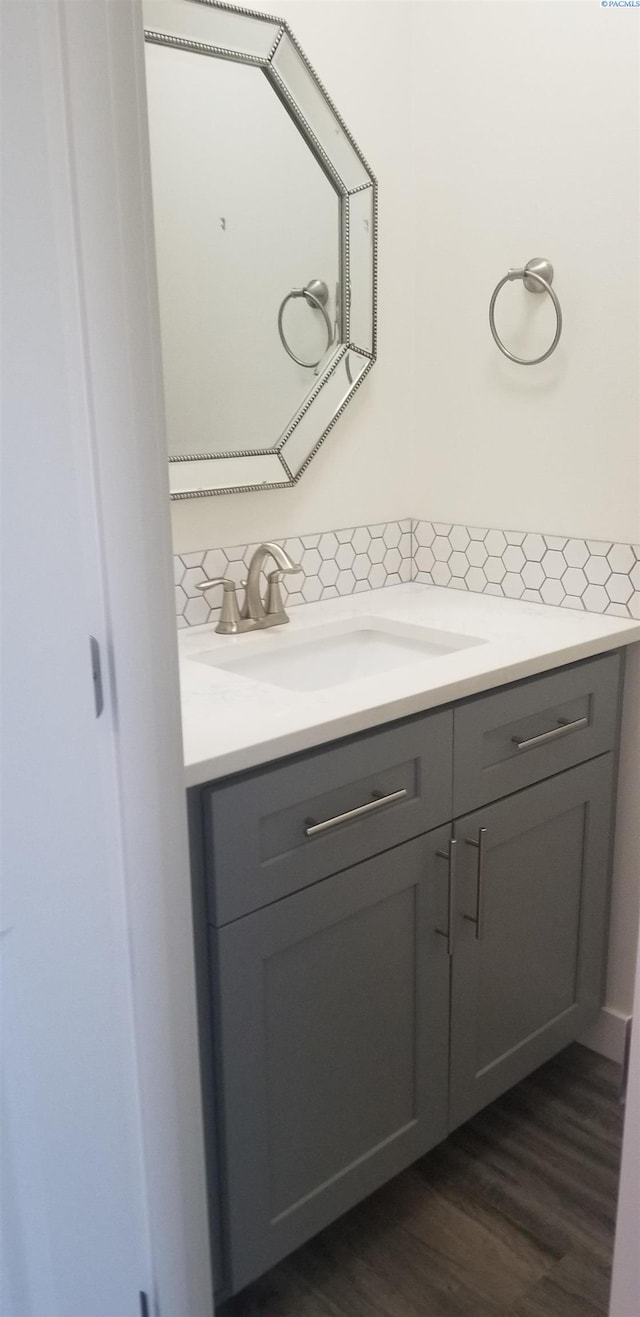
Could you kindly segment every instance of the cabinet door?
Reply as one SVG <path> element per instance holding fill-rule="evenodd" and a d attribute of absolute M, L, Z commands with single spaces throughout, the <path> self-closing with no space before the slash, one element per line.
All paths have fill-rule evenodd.
<path fill-rule="evenodd" d="M 593 1019 L 601 1003 L 606 942 L 614 764 L 609 753 L 460 819 L 455 826 L 459 859 L 457 940 L 452 965 L 450 1108 L 450 1128 L 457 1126 L 576 1037 L 580 1030 Z M 477 846 L 482 828 L 482 850 Z"/>
<path fill-rule="evenodd" d="M 448 848 L 449 827 L 406 843 L 211 933 L 220 1029 L 219 1075 L 223 1092 L 223 1143 L 231 1288 L 233 1293 L 446 1136 L 447 1113 L 449 960 L 446 941 L 435 928 L 447 929 L 447 865 L 435 852 Z"/>

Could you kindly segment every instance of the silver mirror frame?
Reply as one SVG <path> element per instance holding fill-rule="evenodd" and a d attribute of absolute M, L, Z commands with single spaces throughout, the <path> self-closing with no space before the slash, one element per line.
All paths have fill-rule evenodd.
<path fill-rule="evenodd" d="M 191 3 L 276 29 L 267 54 L 256 54 L 256 44 L 238 40 L 233 48 L 184 37 L 174 33 L 145 28 L 145 41 L 260 67 L 340 198 L 340 341 L 287 427 L 271 448 L 214 453 L 188 454 L 169 457 L 171 499 L 184 499 L 255 490 L 291 487 L 297 483 L 376 360 L 377 338 L 377 181 L 366 160 L 285 19 L 216 0 L 186 0 Z M 352 269 L 363 262 L 353 230 L 352 214 L 365 206 L 369 212 L 370 272 L 368 253 L 364 257 L 366 272 L 364 287 L 352 282 Z M 321 140 L 322 122 L 311 123 L 300 103 L 306 93 L 312 109 L 319 108 L 327 123 L 338 126 L 345 138 L 332 155 L 331 142 Z M 347 154 L 361 181 L 355 183 L 344 178 Z M 285 58 L 298 64 L 288 86 Z M 296 95 L 296 73 L 307 79 L 301 95 Z M 223 463 L 216 487 L 210 465 Z M 361 342 L 352 341 L 352 326 L 356 326 Z M 255 471 L 259 459 L 263 465 L 259 476 Z"/>

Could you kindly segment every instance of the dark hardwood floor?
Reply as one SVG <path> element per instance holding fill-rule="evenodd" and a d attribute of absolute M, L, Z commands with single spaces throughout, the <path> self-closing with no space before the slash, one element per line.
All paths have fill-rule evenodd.
<path fill-rule="evenodd" d="M 575 1044 L 455 1132 L 449 1139 L 221 1308 L 221 1317 L 476 1317 L 603 1317 L 607 1313 L 623 1114 L 617 1095 L 618 1067 Z"/>

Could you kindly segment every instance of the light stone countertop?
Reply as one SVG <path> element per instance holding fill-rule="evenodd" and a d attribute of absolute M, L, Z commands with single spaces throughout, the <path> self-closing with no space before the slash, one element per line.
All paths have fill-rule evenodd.
<path fill-rule="evenodd" d="M 233 637 L 219 636 L 211 625 L 179 630 L 180 675 L 186 787 L 194 786 L 411 715 L 640 640 L 640 623 L 615 617 L 413 583 L 292 608 L 290 625 Z M 260 651 L 269 654 L 314 637 L 314 629 L 328 627 L 340 630 L 351 621 L 427 627 L 474 638 L 479 642 L 456 652 L 423 657 L 392 670 L 346 681 L 318 690 L 289 690 L 212 666 L 193 657 L 205 651 L 222 661 Z"/>

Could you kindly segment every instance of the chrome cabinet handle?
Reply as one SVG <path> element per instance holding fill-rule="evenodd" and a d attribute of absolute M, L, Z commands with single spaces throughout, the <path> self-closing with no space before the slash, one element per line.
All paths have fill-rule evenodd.
<path fill-rule="evenodd" d="M 311 837 L 359 817 L 363 816 L 399 800 L 407 796 L 407 789 L 403 788 L 387 795 L 377 792 L 373 794 L 374 798 L 370 801 L 353 809 L 323 821 L 317 822 L 310 818 L 306 819 L 305 836 Z"/>
<path fill-rule="evenodd" d="M 543 744 L 561 737 L 588 725 L 589 719 L 585 716 L 574 720 L 558 719 L 558 726 L 545 732 L 529 738 L 521 739 L 516 735 L 511 738 L 513 744 L 520 750 L 525 750 L 537 745 Z"/>
<path fill-rule="evenodd" d="M 478 832 L 478 839 L 465 839 L 467 845 L 474 847 L 478 850 L 477 871 L 477 881 L 476 912 L 475 916 L 465 915 L 465 919 L 475 924 L 475 936 L 477 941 L 482 941 L 484 934 L 484 872 L 486 828 L 482 826 Z"/>
<path fill-rule="evenodd" d="M 454 939 L 456 908 L 456 849 L 457 843 L 455 839 L 450 839 L 448 851 L 436 850 L 437 857 L 448 860 L 448 925 L 446 930 L 436 929 L 436 933 L 447 938 L 447 951 L 450 958 L 454 953 Z"/>

